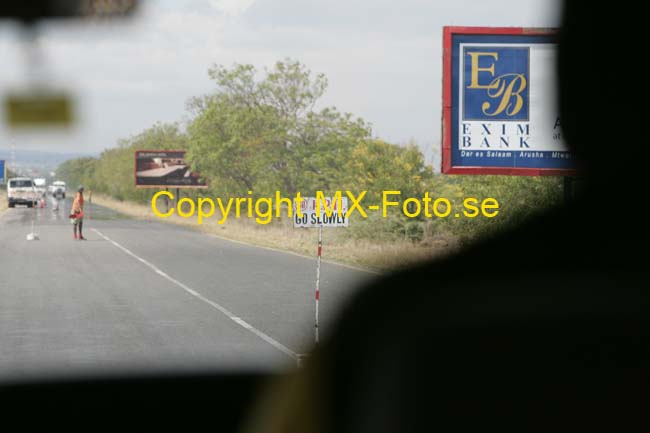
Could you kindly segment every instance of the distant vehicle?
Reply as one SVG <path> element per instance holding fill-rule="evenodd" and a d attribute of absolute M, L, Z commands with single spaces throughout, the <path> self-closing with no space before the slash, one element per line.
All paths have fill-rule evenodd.
<path fill-rule="evenodd" d="M 17 204 L 25 205 L 28 207 L 32 207 L 37 204 L 39 195 L 31 178 L 12 178 L 8 180 L 7 187 L 8 207 L 13 208 Z"/>
<path fill-rule="evenodd" d="M 60 198 L 64 199 L 66 195 L 66 183 L 62 181 L 56 181 L 49 185 L 48 188 L 47 193 L 51 195 L 56 198 Z"/>
<path fill-rule="evenodd" d="M 32 181 L 34 181 L 35 188 L 38 193 L 43 197 L 46 195 L 47 188 L 46 187 L 46 179 L 44 178 L 36 178 Z"/>

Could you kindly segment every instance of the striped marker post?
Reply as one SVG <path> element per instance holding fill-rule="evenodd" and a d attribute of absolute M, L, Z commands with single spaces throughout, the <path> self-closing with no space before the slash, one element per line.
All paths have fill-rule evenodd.
<path fill-rule="evenodd" d="M 322 254 L 322 248 L 323 228 L 326 227 L 336 228 L 349 226 L 349 219 L 347 218 L 348 204 L 348 197 L 340 197 L 336 196 L 335 198 L 329 197 L 298 197 L 293 201 L 294 207 L 294 211 L 292 216 L 294 228 L 319 228 L 318 238 L 317 263 L 315 294 L 315 310 L 314 337 L 315 345 L 318 346 L 320 338 L 319 335 L 319 315 L 320 285 Z M 325 205 L 325 211 L 322 211 L 321 204 Z M 323 201 L 319 203 L 319 199 Z"/>
<path fill-rule="evenodd" d="M 322 238 L 323 224 L 321 223 L 319 227 L 318 245 L 317 266 L 316 280 L 315 297 L 315 344 L 318 345 L 319 343 L 319 308 L 320 286 L 320 273 L 321 265 L 322 243 Z"/>

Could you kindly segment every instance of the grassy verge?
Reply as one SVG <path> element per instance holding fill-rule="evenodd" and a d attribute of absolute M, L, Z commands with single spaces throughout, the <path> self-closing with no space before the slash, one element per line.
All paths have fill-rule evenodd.
<path fill-rule="evenodd" d="M 154 215 L 150 206 L 126 201 L 119 201 L 106 196 L 93 194 L 92 199 L 93 203 L 110 208 L 125 215 L 138 219 L 176 224 L 228 239 L 291 252 L 315 258 L 317 243 L 318 229 L 294 229 L 287 218 L 275 221 L 268 225 L 260 225 L 248 219 L 230 219 L 223 225 L 218 224 L 216 218 L 211 218 L 198 225 L 195 218 L 184 219 L 177 216 L 161 219 Z M 360 239 L 351 239 L 345 228 L 323 230 L 323 259 L 338 262 L 371 270 L 382 271 L 403 267 L 424 260 L 447 254 L 457 248 L 456 239 L 438 239 L 416 244 L 408 241 L 375 241 Z"/>
<path fill-rule="evenodd" d="M 0 216 L 6 212 L 8 208 L 7 201 L 7 195 L 6 190 L 0 190 Z"/>

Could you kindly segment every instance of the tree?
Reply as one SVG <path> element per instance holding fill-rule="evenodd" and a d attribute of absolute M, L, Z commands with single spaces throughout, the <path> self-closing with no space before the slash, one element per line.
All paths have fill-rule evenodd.
<path fill-rule="evenodd" d="M 87 189 L 107 194 L 120 200 L 133 200 L 140 201 L 148 199 L 151 194 L 150 190 L 136 189 L 134 183 L 134 152 L 138 149 L 187 149 L 187 136 L 181 132 L 177 124 L 171 124 L 157 123 L 139 134 L 127 139 L 120 140 L 117 147 L 105 150 L 101 154 L 99 158 L 82 158 L 66 161 L 57 168 L 58 175 L 70 185 L 84 184 Z"/>
<path fill-rule="evenodd" d="M 388 143 L 379 139 L 362 141 L 355 146 L 345 168 L 346 177 L 345 184 L 347 189 L 360 191 L 367 190 L 368 192 L 365 198 L 370 203 L 379 203 L 382 197 L 382 190 L 394 190 L 401 191 L 402 198 L 415 197 L 422 197 L 433 175 L 432 168 L 425 164 L 423 155 L 415 143 L 411 143 L 404 147 Z"/>
<path fill-rule="evenodd" d="M 215 94 L 193 100 L 190 104 L 195 116 L 188 128 L 191 143 L 188 158 L 193 167 L 211 180 L 219 193 L 240 194 L 250 190 L 257 195 L 268 195 L 279 189 L 288 196 L 300 191 L 312 191 L 316 188 L 327 189 L 335 183 L 352 149 L 359 141 L 370 137 L 369 125 L 349 114 L 341 114 L 334 108 L 326 108 L 318 112 L 314 111 L 314 106 L 326 90 L 327 82 L 323 74 L 313 77 L 308 69 L 298 62 L 287 59 L 278 63 L 260 80 L 256 80 L 257 70 L 251 65 L 236 65 L 231 68 L 216 65 L 208 72 L 218 86 Z"/>
<path fill-rule="evenodd" d="M 192 168 L 208 178 L 215 189 L 222 193 L 236 194 L 255 189 L 264 181 L 272 184 L 273 167 L 279 168 L 285 151 L 283 136 L 284 131 L 276 114 L 270 107 L 261 106 L 251 107 L 240 105 L 226 95 L 219 95 L 212 99 L 202 112 L 188 127 L 191 144 L 187 156 Z"/>
<path fill-rule="evenodd" d="M 90 157 L 85 157 L 63 162 L 57 169 L 57 176 L 65 181 L 71 188 L 75 188 L 79 185 L 83 185 L 91 190 L 94 187 L 93 176 L 98 163 L 98 159 Z"/>

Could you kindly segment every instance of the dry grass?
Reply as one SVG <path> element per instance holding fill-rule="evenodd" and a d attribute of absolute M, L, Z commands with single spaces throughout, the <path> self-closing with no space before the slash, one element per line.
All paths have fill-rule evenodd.
<path fill-rule="evenodd" d="M 8 209 L 7 200 L 7 194 L 5 190 L 0 190 L 0 215 L 4 214 L 7 210 Z"/>
<path fill-rule="evenodd" d="M 311 257 L 316 256 L 318 229 L 294 229 L 289 219 L 285 218 L 266 225 L 260 225 L 249 219 L 230 219 L 222 225 L 217 224 L 217 218 L 208 218 L 202 225 L 198 225 L 195 218 L 184 219 L 175 215 L 165 219 L 158 218 L 153 213 L 150 206 L 129 202 L 116 200 L 106 196 L 93 194 L 92 202 L 137 219 L 170 223 L 176 224 L 228 239 L 291 252 Z M 453 239 L 430 240 L 426 243 L 414 244 L 408 241 L 386 242 L 352 239 L 347 234 L 345 229 L 326 229 L 323 233 L 323 259 L 377 271 L 384 271 L 410 265 L 417 262 L 447 254 L 457 248 L 457 242 Z"/>

